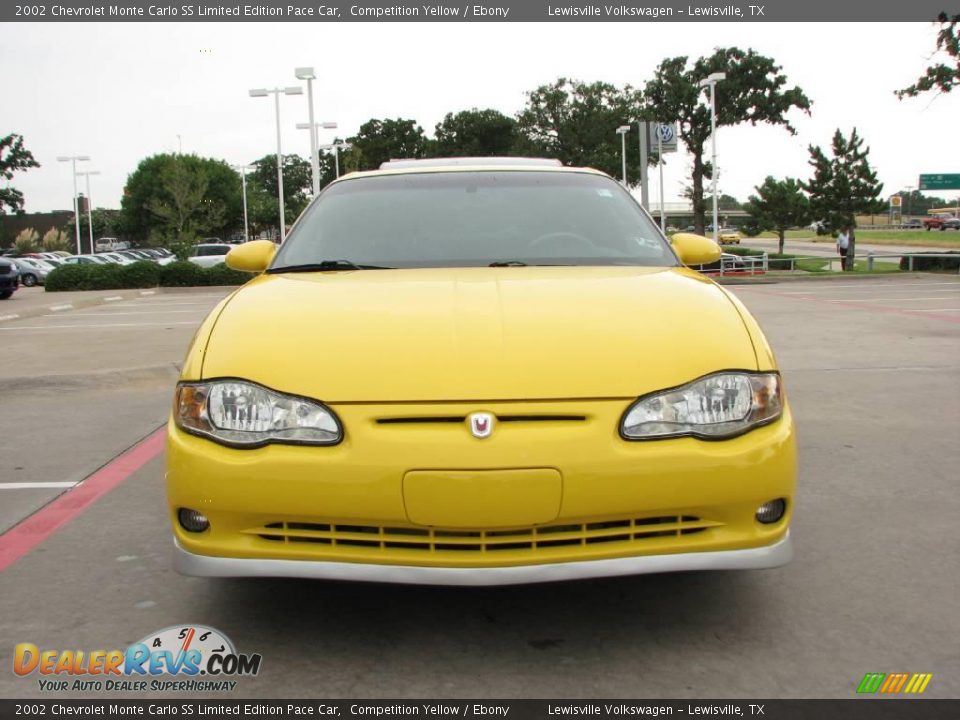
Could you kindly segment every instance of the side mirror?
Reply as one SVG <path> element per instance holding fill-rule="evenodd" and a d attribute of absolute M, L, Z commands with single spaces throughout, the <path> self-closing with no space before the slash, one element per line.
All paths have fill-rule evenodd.
<path fill-rule="evenodd" d="M 721 257 L 721 248 L 711 239 L 691 233 L 676 233 L 671 238 L 671 244 L 683 263 L 688 266 L 703 265 L 718 261 Z"/>
<path fill-rule="evenodd" d="M 230 250 L 225 257 L 225 263 L 232 269 L 245 272 L 258 273 L 263 272 L 270 264 L 277 250 L 276 244 L 268 240 L 258 240 L 245 243 Z"/>

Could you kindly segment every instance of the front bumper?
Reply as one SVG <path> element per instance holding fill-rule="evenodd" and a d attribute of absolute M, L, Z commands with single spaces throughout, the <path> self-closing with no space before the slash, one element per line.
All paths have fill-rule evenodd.
<path fill-rule="evenodd" d="M 346 581 L 448 586 L 501 586 L 684 571 L 765 569 L 789 564 L 793 557 L 792 541 L 788 532 L 783 538 L 770 546 L 738 550 L 670 554 L 510 567 L 463 568 L 406 566 L 316 561 L 213 557 L 190 553 L 174 541 L 174 569 L 184 575 L 206 577 L 280 577 Z"/>
<path fill-rule="evenodd" d="M 169 426 L 167 461 L 168 504 L 181 573 L 203 575 L 270 575 L 439 584 L 505 584 L 682 570 L 770 567 L 789 561 L 787 533 L 792 513 L 796 470 L 794 429 L 788 406 L 778 422 L 719 443 L 688 438 L 628 443 L 616 431 L 629 400 L 613 400 L 450 404 L 442 406 L 345 404 L 333 407 L 347 429 L 342 444 L 325 447 L 271 445 L 247 450 L 228 448 Z M 480 410 L 517 420 L 500 423 L 490 438 L 476 440 L 463 423 L 430 422 L 440 411 L 461 415 Z M 768 526 L 755 521 L 757 506 L 784 497 L 788 510 L 781 520 Z M 177 521 L 178 508 L 197 509 L 210 519 L 208 531 L 189 533 Z M 383 417 L 421 418 L 426 422 L 383 423 Z"/>

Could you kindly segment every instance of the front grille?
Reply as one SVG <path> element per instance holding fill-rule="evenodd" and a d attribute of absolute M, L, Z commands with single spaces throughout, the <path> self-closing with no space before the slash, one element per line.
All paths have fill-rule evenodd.
<path fill-rule="evenodd" d="M 414 527 L 374 526 L 336 523 L 274 522 L 244 532 L 272 542 L 289 543 L 310 543 L 336 547 L 359 547 L 383 550 L 401 549 L 428 552 L 446 551 L 472 553 L 486 553 L 508 551 L 535 551 L 546 548 L 585 546 L 607 543 L 633 543 L 655 538 L 684 536 L 703 532 L 720 524 L 689 515 L 670 515 L 653 517 L 617 519 L 592 522 L 556 524 L 530 528 L 503 530 L 462 530 Z"/>

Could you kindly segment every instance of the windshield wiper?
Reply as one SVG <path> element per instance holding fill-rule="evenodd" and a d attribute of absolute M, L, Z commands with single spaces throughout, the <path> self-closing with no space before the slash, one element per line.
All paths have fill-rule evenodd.
<path fill-rule="evenodd" d="M 339 259 L 341 260 L 327 260 L 319 262 L 290 265 L 277 267 L 268 269 L 266 273 L 279 273 L 312 272 L 344 270 L 368 270 L 391 269 L 390 267 L 364 264 L 358 264 L 348 260 Z"/>
<path fill-rule="evenodd" d="M 528 263 L 521 261 L 512 260 L 508 261 L 496 261 L 489 263 L 488 267 L 496 267 L 527 266 Z"/>

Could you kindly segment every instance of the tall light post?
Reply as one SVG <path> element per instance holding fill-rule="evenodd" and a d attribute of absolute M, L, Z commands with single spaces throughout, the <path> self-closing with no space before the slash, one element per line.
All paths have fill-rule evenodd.
<path fill-rule="evenodd" d="M 270 89 L 253 89 L 249 90 L 250 97 L 266 97 L 273 94 L 275 99 L 276 128 L 277 142 L 277 151 L 276 155 L 277 161 L 278 189 L 280 232 L 281 243 L 285 241 L 286 233 L 284 200 L 283 185 L 283 159 L 281 145 L 280 107 L 279 102 L 280 95 L 302 95 L 302 88 L 298 86 L 280 87 Z"/>
<path fill-rule="evenodd" d="M 311 111 L 311 123 L 297 123 L 296 128 L 302 130 L 310 130 L 311 152 L 312 159 L 311 163 L 313 182 L 313 196 L 316 197 L 319 193 L 320 187 L 319 164 L 317 138 L 319 129 L 337 129 L 337 123 L 328 121 L 320 122 L 312 122 L 312 108 Z"/>
<path fill-rule="evenodd" d="M 245 233 L 244 231 L 245 242 L 249 242 L 250 239 L 249 234 L 248 211 L 247 200 L 246 179 L 246 171 L 249 170 L 254 169 L 255 166 L 249 165 L 234 165 L 233 168 L 241 173 L 244 223 Z"/>
<path fill-rule="evenodd" d="M 80 235 L 79 209 L 77 199 L 77 180 L 76 163 L 79 161 L 89 161 L 91 157 L 83 155 L 78 155 L 74 156 L 57 156 L 59 162 L 72 162 L 73 188 L 73 204 L 75 219 L 75 229 L 76 245 L 77 255 L 81 254 Z"/>
<path fill-rule="evenodd" d="M 342 141 L 332 143 L 320 146 L 319 149 L 324 150 L 333 150 L 335 157 L 335 168 L 336 178 L 339 178 L 340 174 L 339 159 L 339 150 L 348 150 L 352 148 L 352 144 Z"/>
<path fill-rule="evenodd" d="M 699 87 L 709 87 L 710 96 L 711 142 L 712 191 L 713 209 L 713 240 L 718 243 L 718 208 L 717 185 L 718 172 L 716 150 L 716 116 L 715 89 L 716 83 L 726 79 L 726 74 L 722 72 L 715 72 L 699 82 Z"/>
<path fill-rule="evenodd" d="M 912 216 L 912 196 L 915 186 L 909 185 L 904 187 L 907 191 L 908 197 L 908 205 L 907 216 L 910 217 Z"/>
<path fill-rule="evenodd" d="M 630 131 L 631 127 L 630 125 L 622 125 L 617 128 L 616 132 L 621 135 L 622 145 L 622 183 L 626 188 L 627 184 L 626 152 L 626 134 Z"/>
<path fill-rule="evenodd" d="M 92 226 L 92 206 L 90 190 L 90 175 L 99 175 L 100 171 L 82 171 L 76 174 L 78 175 L 85 176 L 86 188 L 86 196 L 88 216 L 88 224 L 90 247 L 90 253 L 95 255 L 95 250 Z"/>
<path fill-rule="evenodd" d="M 319 192 L 319 166 L 317 154 L 317 143 L 316 130 L 314 116 L 314 106 L 312 88 L 312 83 L 316 76 L 313 67 L 300 67 L 295 69 L 295 75 L 298 80 L 306 80 L 307 84 L 309 129 L 311 130 L 310 135 L 311 161 L 313 194 L 315 197 Z"/>

